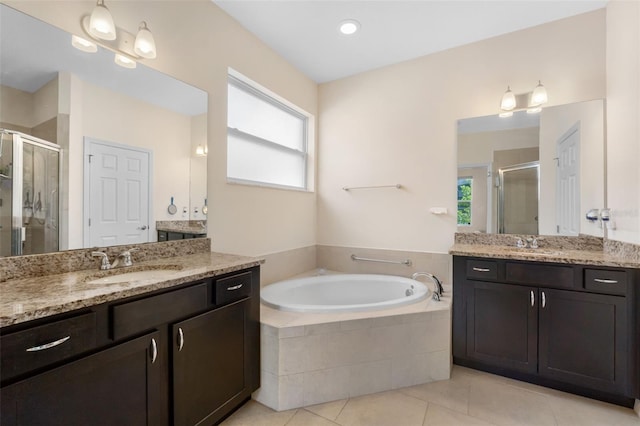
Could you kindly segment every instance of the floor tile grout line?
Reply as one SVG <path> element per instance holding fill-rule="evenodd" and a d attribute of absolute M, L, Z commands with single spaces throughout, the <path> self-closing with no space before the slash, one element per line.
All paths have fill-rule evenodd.
<path fill-rule="evenodd" d="M 430 407 L 431 407 L 431 403 L 429 402 L 427 402 L 427 407 L 426 405 L 425 411 L 421 425 L 424 426 L 426 421 L 428 412 Z"/>

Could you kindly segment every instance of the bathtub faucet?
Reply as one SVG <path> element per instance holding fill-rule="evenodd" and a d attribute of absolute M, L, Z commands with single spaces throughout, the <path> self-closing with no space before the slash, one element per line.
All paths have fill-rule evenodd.
<path fill-rule="evenodd" d="M 423 276 L 428 278 L 434 283 L 433 300 L 439 301 L 444 291 L 441 282 L 435 275 L 425 272 L 417 272 L 412 275 L 412 279 L 416 280 L 418 277 Z"/>

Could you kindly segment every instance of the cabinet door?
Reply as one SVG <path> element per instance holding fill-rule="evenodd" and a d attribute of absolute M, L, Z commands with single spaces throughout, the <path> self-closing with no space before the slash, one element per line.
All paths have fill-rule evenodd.
<path fill-rule="evenodd" d="M 166 424 L 166 419 L 162 419 L 161 394 L 162 368 L 157 358 L 158 331 L 86 357 L 1 389 L 1 424 L 5 426 L 22 425 L 157 425 Z"/>
<path fill-rule="evenodd" d="M 245 363 L 245 321 L 248 304 L 246 299 L 178 323 L 171 327 L 175 341 L 173 347 L 173 385 L 174 419 L 175 425 L 213 424 L 227 411 L 219 410 L 227 404 L 236 404 L 239 397 L 248 397 L 249 393 L 246 387 L 246 380 L 248 373 Z"/>
<path fill-rule="evenodd" d="M 469 281 L 465 287 L 465 298 L 467 329 L 467 357 L 493 365 L 523 372 L 534 373 L 537 368 L 537 288 L 494 283 Z"/>
<path fill-rule="evenodd" d="M 540 321 L 539 350 L 539 373 L 543 376 L 610 393 L 625 393 L 629 373 L 626 366 L 628 350 L 627 317 L 625 297 L 573 292 L 559 290 L 541 289 Z"/>

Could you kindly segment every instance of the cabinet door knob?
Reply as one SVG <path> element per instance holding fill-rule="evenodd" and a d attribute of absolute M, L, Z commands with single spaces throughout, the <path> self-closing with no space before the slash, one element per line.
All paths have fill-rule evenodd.
<path fill-rule="evenodd" d="M 183 348 L 184 344 L 184 334 L 182 328 L 178 328 L 178 349 L 180 352 Z"/>
<path fill-rule="evenodd" d="M 151 359 L 152 365 L 156 361 L 158 353 L 157 344 L 155 338 L 152 338 L 151 341 Z"/>
<path fill-rule="evenodd" d="M 530 291 L 530 295 L 531 305 L 533 308 L 535 305 L 535 296 L 534 291 Z"/>
<path fill-rule="evenodd" d="M 542 308 L 545 308 L 546 304 L 546 296 L 544 290 L 542 293 Z"/>

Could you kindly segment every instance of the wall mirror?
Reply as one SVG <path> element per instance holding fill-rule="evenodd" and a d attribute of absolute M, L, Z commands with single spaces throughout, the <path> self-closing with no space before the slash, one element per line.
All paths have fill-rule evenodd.
<path fill-rule="evenodd" d="M 206 222 L 206 156 L 201 155 L 207 143 L 207 93 L 138 63 L 135 69 L 127 69 L 115 64 L 113 53 L 99 46 L 94 54 L 73 48 L 71 34 L 4 5 L 0 5 L 0 62 L 2 66 L 0 84 L 0 128 L 11 130 L 3 132 L 0 146 L 0 256 L 31 254 L 78 248 L 157 241 L 156 221 L 193 220 Z M 103 233 L 95 232 L 97 221 Z"/>
<path fill-rule="evenodd" d="M 470 232 L 568 236 L 583 235 L 604 236 L 600 221 L 589 222 L 585 214 L 592 209 L 605 208 L 604 137 L 604 100 L 595 100 L 544 108 L 538 115 L 520 111 L 509 117 L 490 116 L 462 119 L 457 122 L 458 142 L 458 173 L 457 186 L 458 208 L 458 232 Z"/>

